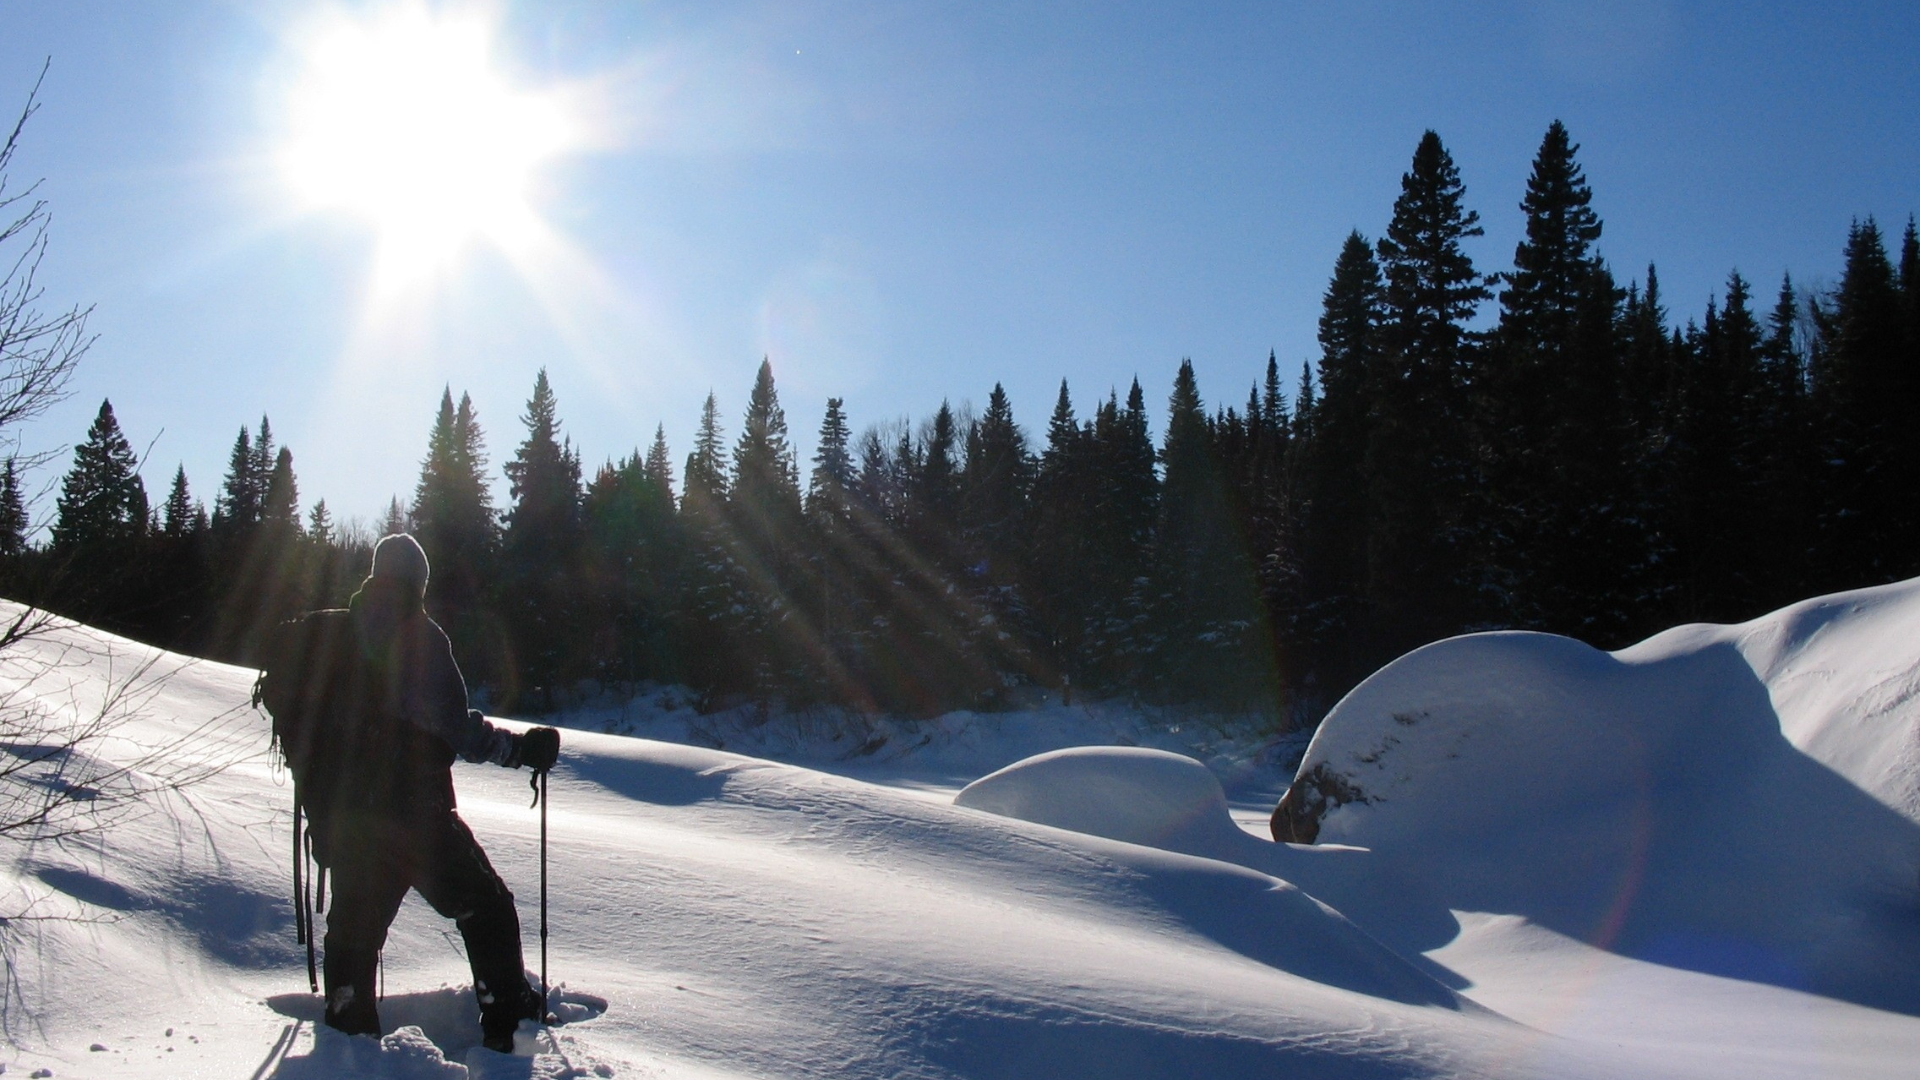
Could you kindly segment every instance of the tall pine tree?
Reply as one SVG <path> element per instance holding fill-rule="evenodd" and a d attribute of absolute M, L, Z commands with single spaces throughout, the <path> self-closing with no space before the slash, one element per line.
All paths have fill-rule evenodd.
<path fill-rule="evenodd" d="M 582 535 L 580 464 L 569 443 L 560 439 L 556 400 L 544 367 L 538 374 L 522 421 L 527 434 L 504 469 L 509 481 L 511 502 L 503 544 L 504 608 L 518 663 L 516 690 L 551 708 L 556 692 L 586 673 L 579 662 L 584 629 L 576 613 Z"/>
<path fill-rule="evenodd" d="M 1459 172 L 1435 132 L 1427 131 L 1419 143 L 1386 232 L 1376 247 L 1385 284 L 1380 373 L 1375 377 L 1366 465 L 1369 502 L 1367 599 L 1374 643 L 1368 652 L 1376 662 L 1472 622 L 1480 585 L 1465 516 L 1473 482 L 1463 374 L 1472 337 L 1466 325 L 1488 293 L 1462 242 L 1482 234 L 1476 213 L 1466 209 Z"/>
<path fill-rule="evenodd" d="M 1318 327 L 1320 394 L 1308 403 L 1312 383 L 1304 370 L 1297 416 L 1306 429 L 1301 438 L 1303 502 L 1301 548 L 1306 597 L 1288 636 L 1314 645 L 1314 665 L 1332 685 L 1325 689 L 1334 698 L 1365 673 L 1352 664 L 1361 659 L 1368 583 L 1368 547 L 1372 507 L 1365 464 L 1372 437 L 1377 382 L 1388 374 L 1381 335 L 1385 321 L 1384 284 L 1371 246 L 1357 230 L 1346 237 L 1325 294 Z"/>
<path fill-rule="evenodd" d="M 500 531 L 486 474 L 488 462 L 483 433 L 468 394 L 456 405 L 447 386 L 434 419 L 411 506 L 412 527 L 433 567 L 433 581 L 428 598 L 429 611 L 449 629 L 462 670 L 476 680 L 491 681 L 497 674 L 504 643 L 498 639 L 498 620 L 490 616 L 488 598 L 496 570 Z"/>

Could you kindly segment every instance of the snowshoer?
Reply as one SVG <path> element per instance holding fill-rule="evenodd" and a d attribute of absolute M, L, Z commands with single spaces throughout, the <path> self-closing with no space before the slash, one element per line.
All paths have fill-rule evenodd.
<path fill-rule="evenodd" d="M 309 815 L 311 853 L 333 882 L 324 942 L 325 1023 L 347 1034 L 380 1034 L 375 974 L 386 935 L 409 887 L 459 927 L 471 963 L 485 1046 L 509 1053 L 520 1020 L 543 1018 L 544 1003 L 526 979 L 515 899 L 456 810 L 450 766 L 455 757 L 544 772 L 558 759 L 559 732 L 546 726 L 518 734 L 496 727 L 468 706 L 466 688 L 445 633 L 423 610 L 430 565 L 413 537 L 394 533 L 376 543 L 371 573 L 344 611 L 317 612 L 287 627 L 305 628 L 307 659 L 294 700 L 283 678 L 278 697 L 266 696 L 295 777 L 297 806 Z M 263 687 L 277 674 L 269 665 Z"/>

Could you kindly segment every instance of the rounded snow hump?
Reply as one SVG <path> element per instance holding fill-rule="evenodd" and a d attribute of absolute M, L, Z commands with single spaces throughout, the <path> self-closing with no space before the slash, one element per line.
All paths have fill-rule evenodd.
<path fill-rule="evenodd" d="M 1206 766 L 1180 754 L 1147 748 L 1101 746 L 1060 749 L 1024 759 L 969 784 L 954 799 L 956 805 L 1102 837 L 1204 857 L 1230 859 L 1247 837 L 1230 818 L 1222 786 Z"/>

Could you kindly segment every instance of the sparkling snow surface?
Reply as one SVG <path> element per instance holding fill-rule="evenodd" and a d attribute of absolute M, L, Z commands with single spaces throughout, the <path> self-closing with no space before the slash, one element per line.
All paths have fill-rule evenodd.
<path fill-rule="evenodd" d="M 453 927 L 410 898 L 386 946 L 385 1041 L 318 1034 L 289 904 L 289 789 L 267 756 L 267 721 L 243 708 L 252 672 L 162 655 L 141 678 L 137 717 L 86 753 L 124 763 L 189 736 L 163 760 L 225 768 L 181 792 L 146 783 L 136 799 L 95 809 L 101 828 L 58 843 L 1 838 L 0 897 L 5 949 L 0 1055 L 9 1077 L 501 1077 L 1911 1077 L 1920 1044 L 1920 582 L 1816 600 L 1739 627 L 1683 627 L 1611 656 L 1542 634 L 1481 635 L 1437 643 L 1388 665 L 1329 714 L 1303 762 L 1339 774 L 1364 797 L 1327 814 L 1317 847 L 1274 845 L 1235 825 L 1213 771 L 1165 751 L 1108 746 L 1042 754 L 974 782 L 952 802 L 930 794 L 910 753 L 847 777 L 666 742 L 572 731 L 551 784 L 551 971 L 574 1021 L 524 1043 L 519 1058 L 482 1051 Z M 21 685 L 51 713 L 81 718 L 152 651 L 81 627 L 46 634 L 0 664 L 0 692 Z M 523 773 L 459 765 L 460 808 L 519 897 L 530 966 L 538 966 L 538 822 Z"/>

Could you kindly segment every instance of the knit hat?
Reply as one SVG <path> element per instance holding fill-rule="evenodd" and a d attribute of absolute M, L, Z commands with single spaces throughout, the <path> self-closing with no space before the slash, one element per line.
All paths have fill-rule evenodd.
<path fill-rule="evenodd" d="M 421 546 L 410 534 L 398 533 L 384 536 L 375 544 L 370 578 L 391 580 L 412 584 L 424 592 L 430 572 L 427 556 Z"/>

